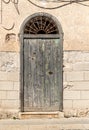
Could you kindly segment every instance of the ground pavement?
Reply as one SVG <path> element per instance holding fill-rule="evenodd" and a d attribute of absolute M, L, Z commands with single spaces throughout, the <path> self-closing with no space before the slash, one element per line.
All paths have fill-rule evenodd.
<path fill-rule="evenodd" d="M 60 119 L 33 119 L 17 120 L 19 119 L 13 120 L 15 119 L 1 120 L 0 123 L 0 130 L 89 130 L 89 118 L 62 118 Z"/>

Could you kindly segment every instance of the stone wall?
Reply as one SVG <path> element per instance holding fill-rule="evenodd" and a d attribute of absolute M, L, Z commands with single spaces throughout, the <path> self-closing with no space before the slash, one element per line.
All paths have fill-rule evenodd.
<path fill-rule="evenodd" d="M 19 59 L 20 61 L 19 54 L 20 53 L 10 52 L 0 52 L 0 114 L 3 113 L 10 112 L 15 113 L 13 112 L 18 112 L 20 108 L 20 76 L 19 78 L 20 74 L 20 66 Z"/>
<path fill-rule="evenodd" d="M 63 109 L 65 116 L 84 116 L 88 115 L 89 109 L 89 52 L 87 51 L 64 51 L 63 74 Z M 20 57 L 19 53 L 11 52 L 0 52 L 0 111 L 7 112 L 19 112 L 20 110 Z"/>
<path fill-rule="evenodd" d="M 63 91 L 64 99 L 64 108 L 65 114 L 69 114 L 69 117 L 72 113 L 72 116 L 84 116 L 88 114 L 89 114 L 89 52 L 87 51 L 65 51 L 64 54 L 64 70 L 63 68 L 64 72 L 64 93 Z"/>
<path fill-rule="evenodd" d="M 84 6 L 80 4 L 76 3 L 69 4 L 65 6 L 61 7 L 58 8 L 53 10 L 54 9 L 45 9 L 37 7 L 32 4 L 27 0 L 19 0 L 18 7 L 19 11 L 19 15 L 17 12 L 11 1 L 9 4 L 7 4 L 3 3 L 3 13 L 2 22 L 0 28 L 0 51 L 9 50 L 12 51 L 13 49 L 12 50 L 13 47 L 16 52 L 17 51 L 19 50 L 18 43 L 18 34 L 20 33 L 20 29 L 23 22 L 27 17 L 35 13 L 42 12 L 48 13 L 51 14 L 57 18 L 62 26 L 63 31 L 64 35 L 64 39 L 63 48 L 65 50 L 89 50 L 89 44 L 88 46 L 89 36 L 89 28 L 88 30 L 89 24 L 89 8 L 88 6 Z M 8 33 L 10 34 L 14 33 L 16 37 L 15 42 L 14 41 L 13 44 L 9 43 L 11 42 L 8 43 L 10 47 L 7 49 L 7 45 L 5 42 L 5 38 Z M 5 30 L 4 28 L 10 29 L 14 24 L 14 28 L 11 30 Z M 87 2 L 83 2 L 83 4 L 89 5 L 89 1 L 85 1 Z M 60 6 L 60 2 L 56 4 L 59 6 Z M 39 3 L 40 6 L 43 3 Z M 65 4 L 63 1 L 62 4 Z M 38 0 L 34 0 L 32 1 L 36 1 Z M 12 48 L 11 47 L 12 46 Z"/>
<path fill-rule="evenodd" d="M 13 5 L 12 1 L 8 4 L 3 3 L 2 18 L 2 22 L 0 18 L 0 111 L 8 112 L 16 112 L 20 111 L 20 46 L 21 42 L 19 39 L 19 35 L 21 26 L 24 20 L 29 16 L 35 13 L 42 12 L 48 13 L 51 14 L 56 17 L 59 21 L 61 23 L 64 35 L 63 48 L 63 59 L 64 57 L 63 66 L 63 79 L 64 77 L 63 84 L 64 89 L 63 94 L 63 103 L 65 116 L 83 116 L 88 115 L 89 107 L 89 95 L 88 97 L 89 91 L 89 28 L 89 7 L 77 3 L 73 3 L 59 8 L 57 8 L 54 10 L 50 9 L 46 9 L 40 8 L 31 4 L 31 3 L 25 0 L 21 0 L 18 4 L 19 14 L 18 13 Z M 89 5 L 89 1 L 87 1 L 85 4 Z M 9 28 L 14 27 L 11 29 Z M 0 7 L 1 9 L 1 4 Z"/>

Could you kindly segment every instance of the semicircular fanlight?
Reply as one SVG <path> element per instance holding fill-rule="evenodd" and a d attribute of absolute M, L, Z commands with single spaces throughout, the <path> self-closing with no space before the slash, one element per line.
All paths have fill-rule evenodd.
<path fill-rule="evenodd" d="M 50 18 L 45 16 L 37 16 L 33 18 L 28 21 L 25 26 L 24 30 L 24 34 L 59 34 L 59 32 L 57 26 L 54 21 Z"/>

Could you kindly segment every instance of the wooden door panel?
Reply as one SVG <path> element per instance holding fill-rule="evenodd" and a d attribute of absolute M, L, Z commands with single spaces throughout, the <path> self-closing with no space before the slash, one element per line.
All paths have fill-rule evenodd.
<path fill-rule="evenodd" d="M 24 39 L 24 111 L 54 111 L 59 110 L 60 104 L 62 98 L 60 98 L 60 94 L 62 86 L 62 75 L 61 60 L 62 54 L 61 56 L 60 45 L 59 39 Z"/>
<path fill-rule="evenodd" d="M 58 50 L 59 46 L 58 48 L 59 43 L 59 39 L 58 41 L 58 45 L 55 46 L 55 40 L 51 39 L 53 40 L 46 40 L 45 43 L 46 41 L 45 48 L 45 78 L 44 76 L 45 80 L 44 78 L 45 82 L 45 87 L 44 85 L 45 89 L 45 92 L 44 90 L 45 96 L 45 107 L 46 105 L 49 109 L 50 107 L 50 110 L 59 110 L 59 86 L 58 82 L 59 78 L 59 75 L 58 70 L 61 69 L 57 67 L 58 65 L 57 66 L 58 62 L 58 56 L 61 56 L 59 55 L 61 54 L 57 54 L 57 49 L 59 52 L 60 53 L 60 50 Z"/>

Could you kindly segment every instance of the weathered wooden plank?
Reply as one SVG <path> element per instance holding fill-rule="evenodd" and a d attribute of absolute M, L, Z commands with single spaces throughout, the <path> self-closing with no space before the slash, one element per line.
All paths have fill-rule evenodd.
<path fill-rule="evenodd" d="M 46 44 L 45 47 L 46 45 L 45 54 L 45 60 L 46 58 L 45 62 L 46 60 L 45 65 L 45 69 L 46 73 L 45 78 L 45 91 L 44 91 L 46 94 L 45 93 L 46 97 L 45 95 L 46 99 L 46 106 L 50 107 L 50 110 L 53 110 L 54 107 L 55 110 L 59 110 L 59 96 L 58 92 L 59 90 L 57 89 L 61 89 L 59 87 L 59 84 L 57 83 L 60 77 L 58 75 L 58 71 L 56 75 L 55 69 L 57 72 L 60 68 L 57 67 L 58 65 L 57 66 L 58 62 L 57 63 L 58 58 L 56 53 L 54 56 L 54 50 L 52 49 L 57 48 L 55 49 L 56 51 L 58 47 L 59 46 L 55 47 L 55 41 L 51 40 L 50 42 L 50 40 L 46 40 Z M 56 84 L 55 86 L 55 82 L 56 80 Z M 57 60 L 55 60 L 56 57 Z M 57 77 L 54 77 L 55 76 Z"/>
<path fill-rule="evenodd" d="M 41 109 L 44 105 L 44 99 L 43 101 L 44 97 L 44 94 L 43 96 L 44 92 L 43 90 L 44 88 L 44 77 L 43 64 L 43 53 L 41 40 L 37 43 L 39 44 L 38 53 L 39 54 L 38 57 L 37 62 L 38 60 L 38 70 L 37 68 L 38 76 L 39 89 L 38 93 L 39 91 L 38 95 L 39 99 L 39 105 Z"/>
<path fill-rule="evenodd" d="M 45 95 L 46 99 L 45 104 L 46 107 L 50 107 L 51 106 L 50 102 L 51 104 L 51 88 L 50 90 L 51 86 L 50 88 L 51 84 L 51 75 L 49 73 L 51 72 L 50 68 L 51 70 L 50 65 L 50 49 L 51 51 L 50 47 L 51 48 L 49 40 L 47 40 L 45 46 L 45 91 L 44 92 L 46 96 Z"/>
<path fill-rule="evenodd" d="M 61 57 L 60 50 L 60 44 L 57 43 L 57 41 L 55 41 L 54 52 L 54 56 L 55 66 L 54 64 L 55 68 L 54 67 L 55 71 L 55 92 L 54 90 L 55 94 L 55 107 L 57 104 L 57 108 L 58 107 L 60 100 L 59 96 L 60 94 L 60 86 L 63 84 L 58 83 L 60 80 L 60 75 L 59 70 L 62 68 L 58 67 L 60 66 L 58 65 L 62 63 L 57 61 L 60 61 L 60 55 Z M 61 71 L 62 71 L 62 70 L 61 69 Z"/>
<path fill-rule="evenodd" d="M 32 40 L 34 41 L 30 41 L 31 47 L 31 79 L 32 93 L 32 98 L 33 96 L 32 100 L 33 98 L 33 102 L 32 106 L 35 107 L 37 106 L 37 75 L 36 70 L 37 72 L 36 58 L 36 54 L 35 54 L 37 51 L 36 44 L 36 40 Z M 29 87 L 30 89 L 30 86 Z M 29 105 L 29 107 L 30 107 L 30 106 Z"/>
<path fill-rule="evenodd" d="M 28 64 L 29 66 L 28 61 L 28 42 L 25 38 L 24 40 L 25 44 L 24 45 L 24 106 L 29 107 L 28 104 L 28 93 L 29 95 L 28 90 L 28 81 L 27 83 L 28 79 L 27 76 L 28 78 L 28 70 L 27 72 L 28 68 Z"/>
<path fill-rule="evenodd" d="M 32 71 L 32 46 L 30 42 L 31 41 L 27 39 L 29 44 L 28 45 L 29 50 L 28 48 L 29 52 L 28 50 L 28 62 L 29 66 L 27 72 L 28 70 L 28 78 L 27 76 L 28 80 L 27 82 L 28 86 L 28 92 L 29 90 L 28 101 L 29 107 L 28 108 L 33 106 L 33 84 L 32 80 L 33 82 L 32 76 L 33 78 Z"/>
<path fill-rule="evenodd" d="M 56 63 L 57 69 L 57 84 L 59 87 L 57 89 L 59 96 L 59 110 L 62 110 L 62 100 L 63 96 L 62 95 L 63 93 L 62 86 L 63 88 L 62 83 L 62 53 L 61 44 L 59 44 L 56 49 L 56 59 L 57 65 Z M 58 41 L 60 40 L 56 39 L 56 45 L 60 42 Z"/>
<path fill-rule="evenodd" d="M 54 111 L 59 110 L 62 100 L 62 94 L 59 92 L 62 92 L 62 53 L 60 45 L 60 39 L 28 39 L 24 40 L 24 111 Z"/>

